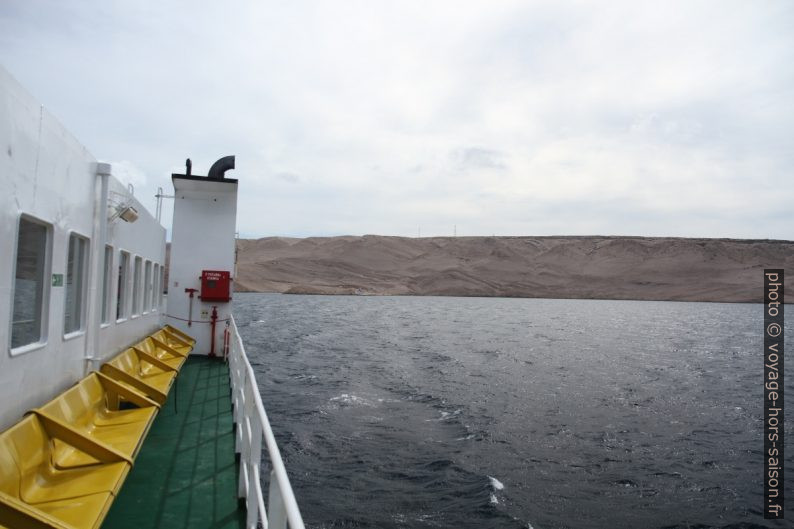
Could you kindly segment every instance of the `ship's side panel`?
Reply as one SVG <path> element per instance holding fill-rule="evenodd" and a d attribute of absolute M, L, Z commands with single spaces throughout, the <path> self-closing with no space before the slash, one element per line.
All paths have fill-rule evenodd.
<path fill-rule="evenodd" d="M 12 305 L 13 281 L 15 270 L 15 252 L 19 212 L 22 202 L 32 202 L 33 186 L 23 184 L 34 180 L 31 168 L 35 168 L 38 151 L 38 133 L 40 122 L 40 108 L 4 70 L 0 68 L 0 155 L 0 224 L 0 343 L 2 347 L 0 358 L 0 389 L 10 385 L 19 386 L 8 368 Z M 0 426 L 8 424 L 4 408 L 0 413 Z M 11 391 L 1 391 L 0 395 L 6 400 Z"/>
<path fill-rule="evenodd" d="M 100 331 L 91 318 L 98 313 L 103 291 L 101 277 L 106 240 L 117 250 L 125 248 L 152 268 L 164 262 L 165 231 L 134 198 L 128 197 L 128 204 L 138 209 L 139 215 L 134 224 L 118 220 L 107 222 L 115 207 L 113 189 L 121 196 L 127 190 L 111 176 L 105 176 L 105 194 L 96 160 L 53 116 L 40 105 L 4 70 L 0 68 L 0 202 L 0 403 L 0 430 L 19 420 L 24 412 L 54 397 L 83 376 L 95 363 L 85 359 L 106 357 L 158 327 L 161 312 L 150 305 L 137 316 L 122 322 L 110 321 Z M 112 292 L 107 302 L 114 304 L 116 292 Z"/>
<path fill-rule="evenodd" d="M 72 317 L 82 320 L 74 331 L 65 329 L 67 257 L 71 234 L 87 239 L 92 235 L 95 160 L 44 108 L 40 106 L 4 71 L 0 71 L 1 98 L 0 141 L 3 151 L 0 163 L 0 172 L 4 193 L 0 193 L 2 224 L 0 283 L 2 289 L 0 343 L 4 347 L 0 359 L 0 402 L 4 403 L 0 417 L 0 425 L 5 426 L 14 421 L 27 409 L 36 406 L 64 389 L 83 374 L 86 343 L 85 302 Z M 15 301 L 15 288 L 26 288 L 24 281 L 15 281 L 17 266 L 24 267 L 26 263 L 17 261 L 20 225 L 24 221 L 46 228 L 46 259 L 39 283 L 43 283 L 43 300 L 20 292 Z M 15 302 L 17 306 L 16 317 L 28 311 L 42 317 L 40 339 L 23 346 L 11 347 Z"/>

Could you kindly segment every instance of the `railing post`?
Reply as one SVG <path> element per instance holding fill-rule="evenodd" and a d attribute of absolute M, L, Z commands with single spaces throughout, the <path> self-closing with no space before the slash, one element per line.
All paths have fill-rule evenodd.
<path fill-rule="evenodd" d="M 232 387 L 234 415 L 234 422 L 236 426 L 235 431 L 235 453 L 241 454 L 243 411 L 243 393 L 241 389 L 243 385 L 243 381 L 241 379 L 245 372 L 241 375 L 240 362 L 238 357 L 233 365 L 233 378 L 236 384 Z M 234 352 L 233 357 L 237 357 L 238 352 Z"/>
<path fill-rule="evenodd" d="M 248 488 L 250 500 L 248 504 L 247 520 L 249 528 L 253 522 L 255 527 L 260 518 L 257 498 L 251 493 L 259 488 L 261 456 L 262 426 L 258 419 L 253 413 L 253 408 L 250 422 L 251 430 L 251 438 L 248 456 L 246 462 L 249 467 L 249 481 Z M 253 385 L 249 385 L 250 391 L 259 391 Z"/>
<path fill-rule="evenodd" d="M 246 525 L 249 529 L 253 529 L 257 528 L 259 520 L 259 515 L 257 501 L 254 493 L 255 489 L 255 480 L 259 479 L 259 472 L 249 472 L 249 497 L 247 502 Z"/>
<path fill-rule="evenodd" d="M 240 471 L 238 491 L 238 498 L 246 498 L 247 507 L 250 491 L 249 483 L 250 475 L 250 469 L 249 465 L 251 445 L 251 415 L 250 411 L 251 405 L 251 399 L 246 398 L 246 392 L 242 391 L 241 399 L 242 409 L 241 419 L 238 425 L 240 448 Z M 246 384 L 245 378 L 241 382 L 244 390 Z"/>
<path fill-rule="evenodd" d="M 271 470 L 269 478 L 269 486 L 268 509 L 269 513 L 268 520 L 268 525 L 269 529 L 286 529 L 286 511 L 281 491 L 275 472 Z"/>

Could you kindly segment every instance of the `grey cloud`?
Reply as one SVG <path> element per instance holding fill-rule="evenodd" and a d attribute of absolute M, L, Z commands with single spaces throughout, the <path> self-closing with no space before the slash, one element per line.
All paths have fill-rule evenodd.
<path fill-rule="evenodd" d="M 469 169 L 484 169 L 503 170 L 507 169 L 507 165 L 505 161 L 506 155 L 496 150 L 479 147 L 467 147 L 454 150 L 450 156 L 457 167 L 464 170 Z"/>

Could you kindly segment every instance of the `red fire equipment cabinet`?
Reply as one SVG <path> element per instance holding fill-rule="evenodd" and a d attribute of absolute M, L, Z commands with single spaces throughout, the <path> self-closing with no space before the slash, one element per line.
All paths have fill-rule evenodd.
<path fill-rule="evenodd" d="M 231 279 L 229 271 L 203 270 L 201 276 L 201 287 L 200 300 L 207 302 L 227 302 L 231 300 L 230 291 L 231 293 L 230 284 Z"/>

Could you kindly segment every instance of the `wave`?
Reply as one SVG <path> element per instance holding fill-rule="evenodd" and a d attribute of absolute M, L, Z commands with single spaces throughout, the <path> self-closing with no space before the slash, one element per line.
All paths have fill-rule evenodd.
<path fill-rule="evenodd" d="M 497 479 L 493 477 L 489 476 L 487 476 L 489 479 L 494 490 L 498 491 L 504 489 L 504 484 Z"/>

